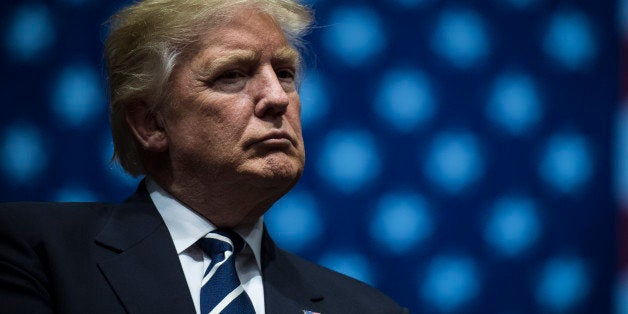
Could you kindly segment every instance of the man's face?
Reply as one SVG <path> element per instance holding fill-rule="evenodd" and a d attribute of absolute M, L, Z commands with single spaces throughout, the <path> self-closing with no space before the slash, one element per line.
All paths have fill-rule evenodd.
<path fill-rule="evenodd" d="M 180 65 L 173 74 L 172 97 L 171 105 L 164 116 L 169 151 L 175 172 L 206 182 L 221 182 L 226 183 L 243 181 L 270 187 L 292 185 L 297 181 L 303 170 L 305 156 L 300 121 L 300 103 L 295 84 L 295 77 L 298 65 L 298 54 L 288 43 L 283 33 L 268 16 L 251 10 L 242 10 L 228 23 L 214 28 L 202 37 L 199 50 Z"/>

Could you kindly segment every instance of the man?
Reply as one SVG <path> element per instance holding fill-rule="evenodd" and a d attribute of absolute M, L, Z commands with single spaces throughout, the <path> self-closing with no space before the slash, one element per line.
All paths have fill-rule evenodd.
<path fill-rule="evenodd" d="M 114 15 L 106 48 L 111 94 L 111 116 L 116 158 L 130 174 L 147 176 L 134 195 L 121 205 L 86 203 L 62 204 L 5 204 L 0 207 L 0 302 L 3 313 L 398 313 L 406 311 L 378 291 L 364 284 L 313 264 L 277 248 L 264 229 L 262 215 L 297 182 L 302 173 L 305 157 L 300 122 L 300 108 L 297 82 L 300 66 L 298 43 L 311 21 L 310 11 L 290 0 L 227 1 L 223 0 L 148 0 L 136 4 Z"/>

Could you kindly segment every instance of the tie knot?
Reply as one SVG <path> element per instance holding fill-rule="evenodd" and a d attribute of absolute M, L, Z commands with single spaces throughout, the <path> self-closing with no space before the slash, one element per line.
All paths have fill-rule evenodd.
<path fill-rule="evenodd" d="M 199 244 L 202 250 L 209 256 L 213 258 L 215 256 L 224 254 L 224 252 L 229 251 L 233 252 L 235 254 L 239 253 L 243 249 L 244 245 L 244 241 L 238 234 L 233 231 L 229 230 L 214 230 L 199 240 Z"/>

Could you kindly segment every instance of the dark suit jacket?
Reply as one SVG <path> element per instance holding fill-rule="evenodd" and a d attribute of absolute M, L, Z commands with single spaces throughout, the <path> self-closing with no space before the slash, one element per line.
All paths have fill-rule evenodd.
<path fill-rule="evenodd" d="M 152 314 L 161 313 L 194 314 L 195 310 L 175 248 L 167 228 L 142 185 L 134 195 L 122 204 L 80 203 L 24 203 L 0 204 L 0 312 L 5 313 L 148 313 Z M 262 243 L 262 273 L 264 288 L 266 313 L 303 313 L 303 309 L 324 313 L 400 313 L 407 312 L 382 293 L 358 281 L 316 265 L 278 248 L 265 231 Z"/>

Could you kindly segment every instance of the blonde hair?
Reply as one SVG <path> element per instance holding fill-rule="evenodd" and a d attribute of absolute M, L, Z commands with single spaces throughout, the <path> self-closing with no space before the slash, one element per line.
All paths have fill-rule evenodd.
<path fill-rule="evenodd" d="M 239 7 L 252 7 L 269 15 L 282 30 L 290 44 L 297 49 L 302 48 L 302 38 L 309 29 L 313 19 L 311 11 L 306 7 L 292 0 L 145 0 L 134 4 L 121 10 L 110 18 L 110 33 L 105 44 L 105 54 L 109 82 L 110 104 L 110 119 L 114 148 L 113 158 L 131 175 L 136 176 L 147 173 L 140 159 L 141 150 L 126 121 L 126 116 L 130 106 L 141 102 L 148 106 L 148 112 L 153 113 L 161 105 L 169 100 L 168 87 L 169 79 L 175 67 L 185 53 L 198 42 L 202 30 L 209 30 L 227 21 Z"/>

